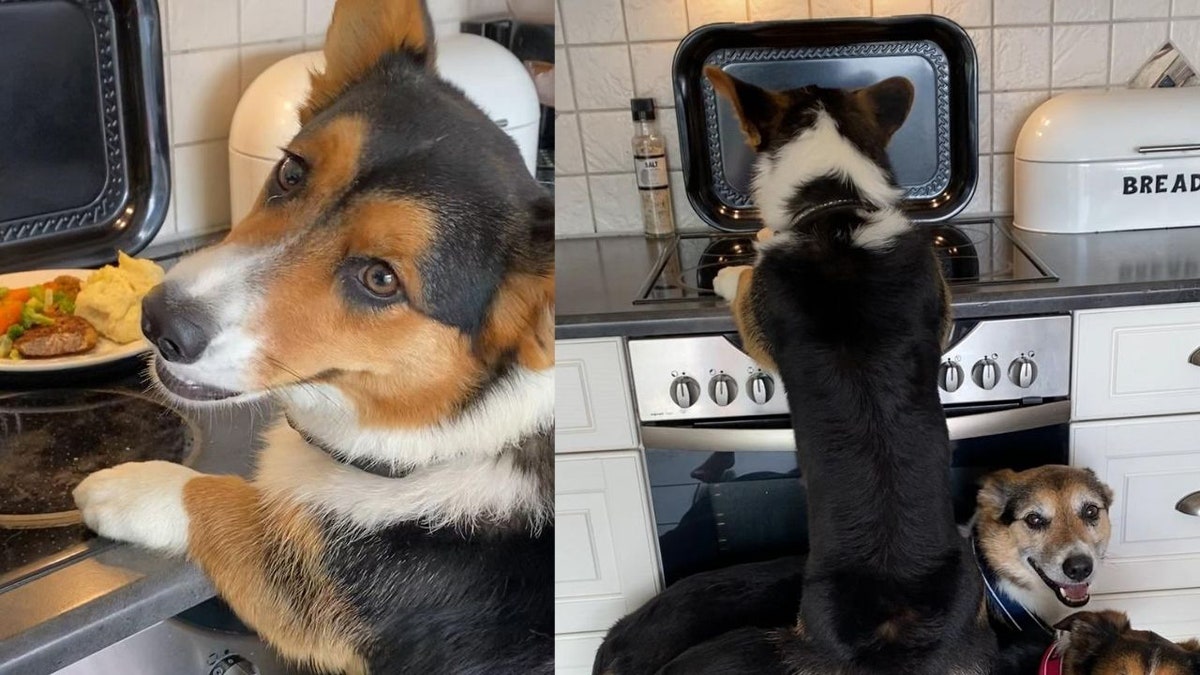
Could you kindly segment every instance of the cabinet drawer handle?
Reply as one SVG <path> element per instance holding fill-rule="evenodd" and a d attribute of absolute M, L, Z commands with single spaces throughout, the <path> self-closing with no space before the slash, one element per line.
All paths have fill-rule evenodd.
<path fill-rule="evenodd" d="M 1198 348 L 1192 352 L 1188 358 L 1189 363 L 1196 366 L 1200 366 L 1200 348 Z"/>
<path fill-rule="evenodd" d="M 1200 490 L 1190 494 L 1181 499 L 1176 505 L 1176 510 L 1187 515 L 1200 517 Z"/>

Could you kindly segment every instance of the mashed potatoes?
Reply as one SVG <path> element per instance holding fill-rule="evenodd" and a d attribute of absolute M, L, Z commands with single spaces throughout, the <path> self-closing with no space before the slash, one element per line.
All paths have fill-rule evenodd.
<path fill-rule="evenodd" d="M 141 338 L 141 301 L 149 290 L 161 282 L 164 275 L 164 270 L 152 261 L 135 259 L 120 251 L 118 266 L 105 266 L 88 277 L 76 299 L 75 315 L 89 321 L 105 338 L 124 345 Z"/>

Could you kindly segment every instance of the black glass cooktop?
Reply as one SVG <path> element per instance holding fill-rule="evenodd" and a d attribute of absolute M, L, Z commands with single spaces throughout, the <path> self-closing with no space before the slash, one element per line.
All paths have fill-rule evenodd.
<path fill-rule="evenodd" d="M 163 460 L 188 463 L 194 456 L 199 438 L 196 426 L 171 409 L 132 391 L 89 389 L 60 389 L 0 395 L 0 589 L 94 549 L 96 539 L 79 521 L 70 492 L 88 473 L 127 461 Z M 55 526 L 47 526 L 42 517 L 49 517 Z"/>
<path fill-rule="evenodd" d="M 943 273 L 951 286 L 982 285 L 1051 281 L 1058 280 L 1048 267 L 1027 250 L 995 220 L 983 220 L 916 224 L 920 228 L 927 230 L 942 264 Z M 718 271 L 726 266 L 753 264 L 755 253 L 753 237 L 742 235 L 691 233 L 678 235 L 668 244 L 634 302 L 638 304 L 687 301 L 716 296 L 711 286 Z"/>

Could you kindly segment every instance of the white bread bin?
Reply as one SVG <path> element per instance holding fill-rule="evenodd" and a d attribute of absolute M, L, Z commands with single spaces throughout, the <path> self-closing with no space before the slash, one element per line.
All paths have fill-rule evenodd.
<path fill-rule="evenodd" d="M 1108 92 L 1073 92 L 1056 96 L 1038 107 L 1024 123 L 1017 141 L 1014 160 L 1014 225 L 1025 230 L 1050 233 L 1076 233 L 1192 226 L 1200 225 L 1200 88 L 1115 90 Z"/>
<path fill-rule="evenodd" d="M 285 147 L 299 130 L 297 111 L 307 98 L 310 85 L 309 71 L 324 69 L 324 55 L 319 51 L 294 55 L 275 63 L 253 81 L 240 100 L 232 120 L 229 141 L 229 157 L 231 201 L 231 222 L 236 224 L 246 215 L 257 199 L 266 178 L 281 156 L 280 148 Z M 524 65 L 512 53 L 493 41 L 472 34 L 451 34 L 439 38 L 437 45 L 437 67 L 440 75 L 463 90 L 465 94 L 514 139 L 530 172 L 535 172 L 540 113 L 535 85 Z"/>

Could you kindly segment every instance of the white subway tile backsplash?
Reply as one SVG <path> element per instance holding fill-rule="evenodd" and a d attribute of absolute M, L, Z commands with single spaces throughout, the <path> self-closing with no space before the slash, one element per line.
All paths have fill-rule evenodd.
<path fill-rule="evenodd" d="M 643 227 L 641 220 L 640 200 L 633 172 L 615 175 L 594 175 L 588 177 L 596 229 L 598 233 L 633 232 L 642 231 Z"/>
<path fill-rule="evenodd" d="M 634 89 L 636 97 L 653 97 L 660 108 L 674 106 L 672 82 L 672 64 L 677 42 L 654 42 L 652 43 L 635 43 L 630 45 L 630 49 L 633 67 Z"/>
<path fill-rule="evenodd" d="M 1012 202 L 1012 187 L 1013 155 L 1009 154 L 992 155 L 992 184 L 991 209 L 993 213 L 1011 214 L 1013 209 Z"/>
<path fill-rule="evenodd" d="M 556 174 L 584 174 L 585 170 L 578 118 L 575 114 L 563 113 L 558 113 L 555 120 L 555 168 Z"/>
<path fill-rule="evenodd" d="M 1042 24 L 1051 22 L 1052 4 L 1051 0 L 997 0 L 994 5 L 994 23 L 1001 26 L 1008 25 Z"/>
<path fill-rule="evenodd" d="M 785 20 L 805 19 L 810 17 L 808 2 L 801 0 L 749 0 L 748 5 L 750 21 Z"/>
<path fill-rule="evenodd" d="M 1109 44 L 1111 24 L 1098 24 L 1072 25 L 1054 25 L 1053 30 L 1052 87 L 1071 87 L 1104 85 L 1108 80 L 1108 56 L 1110 52 Z"/>
<path fill-rule="evenodd" d="M 1113 19 L 1119 19 L 1156 18 L 1169 16 L 1170 12 L 1171 0 L 1113 0 Z"/>
<path fill-rule="evenodd" d="M 1176 45 L 1193 67 L 1200 67 L 1200 20 L 1193 19 L 1171 21 L 1170 34 L 1172 43 Z"/>
<path fill-rule="evenodd" d="M 704 230 L 708 226 L 692 207 L 688 201 L 684 178 L 682 171 L 671 171 L 669 175 L 671 190 L 672 208 L 676 230 Z"/>
<path fill-rule="evenodd" d="M 1181 17 L 1195 17 L 1200 16 L 1200 0 L 1173 0 L 1172 9 L 1172 16 Z"/>
<path fill-rule="evenodd" d="M 929 14 L 932 10 L 931 0 L 873 0 L 872 9 L 874 16 L 887 16 Z"/>
<path fill-rule="evenodd" d="M 1108 21 L 1111 14 L 1112 0 L 1054 0 L 1053 11 L 1053 22 L 1083 22 Z"/>
<path fill-rule="evenodd" d="M 979 96 L 977 112 L 978 142 L 980 154 L 988 154 L 992 152 L 993 138 L 993 94 L 983 93 Z"/>
<path fill-rule="evenodd" d="M 689 26 L 693 29 L 706 24 L 725 22 L 744 21 L 748 19 L 746 2 L 738 0 L 733 1 L 725 0 L 687 0 L 687 6 Z"/>
<path fill-rule="evenodd" d="M 230 121 L 240 93 L 239 70 L 240 59 L 238 46 L 222 49 L 174 54 L 169 60 L 172 81 L 172 121 L 174 143 L 182 144 L 228 137 Z"/>
<path fill-rule="evenodd" d="M 628 172 L 633 170 L 633 156 L 631 144 L 632 132 L 631 114 L 623 111 L 613 112 L 588 112 L 580 113 L 580 122 L 582 133 L 583 150 L 588 172 Z"/>
<path fill-rule="evenodd" d="M 688 20 L 685 0 L 624 0 L 625 15 L 628 35 L 629 39 L 635 41 L 680 39 L 688 32 Z"/>
<path fill-rule="evenodd" d="M 558 236 L 591 234 L 595 232 L 588 180 L 586 176 L 560 176 L 555 178 L 555 231 Z"/>
<path fill-rule="evenodd" d="M 810 9 L 812 18 L 830 18 L 859 16 L 864 17 L 871 15 L 871 0 L 810 0 Z"/>
<path fill-rule="evenodd" d="M 624 44 L 605 46 L 569 47 L 569 55 L 577 106 L 581 110 L 628 108 L 633 89 L 628 47 Z"/>
<path fill-rule="evenodd" d="M 305 51 L 304 42 L 301 38 L 274 42 L 251 45 L 245 45 L 240 48 L 240 91 L 244 92 L 247 87 L 264 71 L 272 65 L 285 58 Z"/>
<path fill-rule="evenodd" d="M 283 39 L 303 35 L 305 28 L 305 11 L 304 0 L 241 0 L 241 13 L 240 26 L 242 43 L 248 43 Z"/>
<path fill-rule="evenodd" d="M 945 16 L 965 27 L 973 27 L 992 26 L 992 0 L 933 0 L 932 9 L 934 13 Z"/>
<path fill-rule="evenodd" d="M 962 215 L 973 215 L 991 213 L 991 193 L 992 189 L 991 172 L 991 157 L 987 155 L 981 155 L 978 159 L 976 189 L 971 199 L 962 211 Z"/>
<path fill-rule="evenodd" d="M 177 231 L 180 237 L 188 237 L 214 231 L 230 223 L 230 198 L 229 194 L 227 142 L 223 139 L 178 147 L 174 150 L 177 205 Z"/>
<path fill-rule="evenodd" d="M 569 44 L 610 43 L 625 41 L 626 35 L 621 0 L 559 0 L 560 20 L 562 22 L 565 41 Z"/>
<path fill-rule="evenodd" d="M 335 0 L 306 0 L 305 31 L 306 35 L 324 34 L 328 27 L 332 16 Z"/>
<path fill-rule="evenodd" d="M 993 59 L 992 38 L 992 28 L 966 29 L 976 49 L 978 86 L 980 91 L 990 91 L 993 87 L 992 63 Z"/>
<path fill-rule="evenodd" d="M 1113 84 L 1126 84 L 1146 61 L 1168 38 L 1168 21 L 1160 22 L 1129 22 L 1113 24 L 1113 33 L 1111 55 L 1111 64 L 1109 82 Z"/>
<path fill-rule="evenodd" d="M 1050 26 L 1037 27 L 1016 27 L 995 29 L 993 35 L 994 52 L 993 71 L 993 88 L 998 91 L 1021 89 L 1048 88 L 1050 84 Z"/>
<path fill-rule="evenodd" d="M 236 45 L 239 41 L 239 0 L 169 0 L 167 6 L 168 31 L 170 38 L 170 49 L 175 52 L 223 46 Z"/>
<path fill-rule="evenodd" d="M 1037 91 L 1033 92 L 998 92 L 993 94 L 993 120 L 994 130 L 993 151 L 997 153 L 1009 153 L 1013 152 L 1020 129 L 1029 115 L 1036 107 L 1049 98 L 1049 91 Z"/>
<path fill-rule="evenodd" d="M 567 50 L 559 46 L 555 51 L 556 74 L 555 79 L 555 108 L 559 111 L 570 111 L 575 109 L 574 98 L 573 76 Z"/>
<path fill-rule="evenodd" d="M 558 10 L 556 2 L 556 10 L 554 13 L 554 45 L 561 45 L 565 43 L 564 29 L 562 23 L 562 12 Z"/>

